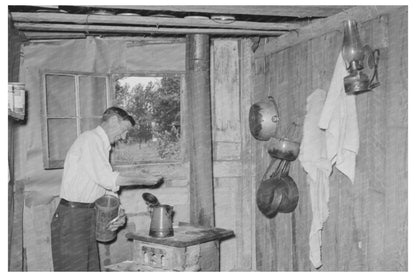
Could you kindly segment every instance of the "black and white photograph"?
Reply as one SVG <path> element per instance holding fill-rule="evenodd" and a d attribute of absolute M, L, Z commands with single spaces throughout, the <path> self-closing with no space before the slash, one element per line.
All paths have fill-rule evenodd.
<path fill-rule="evenodd" d="M 223 272 L 234 273 L 290 272 L 409 272 L 409 175 L 408 85 L 409 5 L 400 3 L 361 5 L 354 2 L 328 5 L 306 2 L 301 5 L 278 1 L 254 2 L 153 3 L 145 0 L 124 4 L 97 2 L 93 4 L 8 4 L 8 93 L 2 102 L 8 105 L 8 132 L 6 137 L 2 180 L 7 180 L 3 203 L 7 203 L 7 254 L 7 272 Z"/>

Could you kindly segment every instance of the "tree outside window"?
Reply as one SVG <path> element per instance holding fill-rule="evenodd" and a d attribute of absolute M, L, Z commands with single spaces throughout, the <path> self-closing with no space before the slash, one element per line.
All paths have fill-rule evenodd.
<path fill-rule="evenodd" d="M 150 77 L 130 77 L 116 76 L 115 81 L 115 105 L 123 108 L 133 116 L 136 122 L 136 126 L 129 131 L 126 142 L 118 144 L 115 148 L 112 157 L 112 161 L 121 164 L 129 164 L 159 162 L 169 162 L 179 160 L 181 152 L 180 145 L 180 122 L 181 76 L 176 74 L 166 74 L 162 76 Z"/>

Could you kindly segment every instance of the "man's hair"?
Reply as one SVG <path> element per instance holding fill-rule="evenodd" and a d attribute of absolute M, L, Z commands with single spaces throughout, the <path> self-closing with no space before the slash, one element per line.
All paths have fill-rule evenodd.
<path fill-rule="evenodd" d="M 102 122 L 106 122 L 109 118 L 115 115 L 120 119 L 124 121 L 127 120 L 131 123 L 132 127 L 133 126 L 135 125 L 135 121 L 132 116 L 131 116 L 124 110 L 118 107 L 113 107 L 115 106 L 108 108 L 107 108 L 103 114 L 102 117 Z"/>

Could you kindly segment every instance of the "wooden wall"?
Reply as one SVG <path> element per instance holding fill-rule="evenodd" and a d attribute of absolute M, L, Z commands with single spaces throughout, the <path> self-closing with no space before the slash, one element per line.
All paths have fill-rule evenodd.
<path fill-rule="evenodd" d="M 251 142 L 251 136 L 248 129 L 248 108 L 251 101 L 250 61 L 252 56 L 250 40 L 224 39 L 211 39 L 211 80 L 213 155 L 215 218 L 215 226 L 232 230 L 236 233 L 234 238 L 223 241 L 220 245 L 220 271 L 239 270 L 251 270 L 253 256 L 252 231 L 252 221 L 254 209 L 252 197 Z"/>
<path fill-rule="evenodd" d="M 322 271 L 406 271 L 408 267 L 407 254 L 408 199 L 407 190 L 407 80 L 408 34 L 407 7 L 402 7 L 359 24 L 360 38 L 371 46 L 379 48 L 381 52 L 379 71 L 381 86 L 370 92 L 356 96 L 356 101 L 360 138 L 360 145 L 356 167 L 356 179 L 354 184 L 335 168 L 330 178 L 329 218 L 325 224 L 322 235 Z M 304 121 L 307 97 L 317 88 L 328 90 L 337 57 L 341 49 L 342 39 L 342 31 L 331 31 L 276 52 L 265 53 L 257 53 L 252 66 L 255 75 L 253 87 L 255 102 L 271 95 L 278 99 L 281 118 L 280 124 L 284 129 L 291 121 Z M 293 214 L 279 214 L 273 219 L 267 219 L 256 209 L 256 247 L 257 271 L 315 271 L 309 260 L 309 234 L 312 217 L 309 191 L 305 173 L 298 161 L 292 162 L 290 174 L 298 185 L 300 197 L 298 206 Z M 270 160 L 266 151 L 265 142 L 256 142 L 253 149 L 253 156 L 256 166 L 256 180 L 260 180 Z"/>
<path fill-rule="evenodd" d="M 24 186 L 22 182 L 15 183 L 14 172 L 14 167 L 15 161 L 14 152 L 15 148 L 14 141 L 16 137 L 15 132 L 16 128 L 18 128 L 25 123 L 9 117 L 8 120 L 8 168 L 9 172 L 8 191 L 8 258 L 9 256 L 8 267 L 9 271 L 21 271 L 23 268 L 23 233 L 23 226 L 22 222 L 23 218 L 23 188 Z M 14 27 L 11 19 L 9 15 L 8 24 L 8 82 L 19 82 L 19 70 L 21 51 L 21 46 L 24 40 L 24 38 Z"/>

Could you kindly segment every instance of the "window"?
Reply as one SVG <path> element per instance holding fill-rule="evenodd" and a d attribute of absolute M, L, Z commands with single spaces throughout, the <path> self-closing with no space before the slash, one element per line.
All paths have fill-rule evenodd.
<path fill-rule="evenodd" d="M 57 74 L 49 73 L 44 75 L 44 83 L 45 91 L 44 96 L 43 115 L 45 121 L 43 127 L 43 146 L 44 167 L 48 169 L 57 168 L 62 168 L 66 154 L 72 144 L 78 135 L 87 130 L 95 128 L 100 122 L 102 113 L 107 107 L 109 102 L 108 85 L 108 78 L 105 76 L 99 76 L 67 74 Z"/>
<path fill-rule="evenodd" d="M 179 73 L 128 75 L 121 75 L 105 76 L 78 74 L 54 73 L 46 73 L 44 77 L 44 95 L 43 110 L 44 122 L 42 126 L 44 167 L 47 169 L 62 168 L 68 150 L 78 135 L 99 125 L 102 114 L 107 107 L 115 105 L 123 108 L 133 116 L 137 125 L 129 131 L 126 142 L 121 142 L 113 146 L 110 158 L 113 164 L 126 165 L 132 165 L 142 163 L 177 162 L 183 157 L 183 142 L 181 138 L 181 111 L 183 94 L 184 74 Z M 111 80 L 114 90 L 109 90 Z"/>
<path fill-rule="evenodd" d="M 124 109 L 132 115 L 136 122 L 136 126 L 129 131 L 126 142 L 118 143 L 113 150 L 111 158 L 112 162 L 116 164 L 131 164 L 148 163 L 175 162 L 179 160 L 182 154 L 181 147 L 181 103 L 183 79 L 183 75 L 172 73 L 168 74 L 137 75 L 133 76 L 118 75 L 113 77 L 114 91 L 114 104 Z"/>

